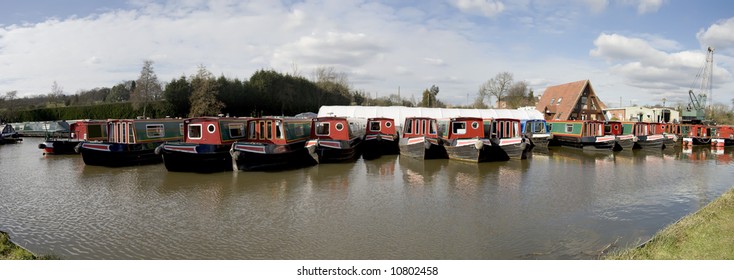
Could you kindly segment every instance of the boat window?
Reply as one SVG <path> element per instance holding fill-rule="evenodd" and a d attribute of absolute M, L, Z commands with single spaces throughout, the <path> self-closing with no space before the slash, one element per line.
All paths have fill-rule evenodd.
<path fill-rule="evenodd" d="M 282 122 L 279 120 L 278 119 L 275 123 L 276 137 L 277 139 L 281 139 L 285 138 L 283 137 L 282 128 L 283 130 Z"/>
<path fill-rule="evenodd" d="M 188 138 L 193 139 L 201 139 L 202 135 L 202 125 L 200 124 L 189 124 L 188 127 Z"/>
<path fill-rule="evenodd" d="M 604 128 L 604 134 L 606 135 L 610 135 L 612 134 L 612 130 L 611 125 L 605 125 Z"/>
<path fill-rule="evenodd" d="M 87 128 L 87 135 L 88 139 L 90 139 L 102 137 L 104 136 L 102 132 L 103 130 L 102 125 L 88 125 Z"/>
<path fill-rule="evenodd" d="M 316 135 L 329 135 L 330 131 L 329 126 L 330 124 L 327 122 L 318 122 L 316 123 L 316 127 L 315 129 Z"/>
<path fill-rule="evenodd" d="M 286 136 L 287 140 L 291 140 L 303 138 L 308 137 L 310 133 L 310 123 L 302 122 L 293 123 L 289 122 L 285 123 Z"/>
<path fill-rule="evenodd" d="M 266 128 L 266 138 L 268 139 L 272 139 L 273 135 L 272 130 L 272 121 L 267 121 L 265 126 Z"/>
<path fill-rule="evenodd" d="M 181 123 L 179 125 L 179 132 L 180 136 L 183 136 L 184 134 L 184 125 L 185 124 Z"/>
<path fill-rule="evenodd" d="M 437 134 L 437 122 L 436 120 L 432 120 L 431 119 L 430 124 L 429 134 Z"/>
<path fill-rule="evenodd" d="M 261 139 L 265 139 L 265 123 L 266 122 L 262 121 L 257 122 L 259 123 L 258 138 Z"/>
<path fill-rule="evenodd" d="M 244 124 L 238 123 L 230 123 L 229 125 L 228 123 L 229 134 L 230 138 L 240 138 L 244 136 Z"/>
<path fill-rule="evenodd" d="M 256 121 L 251 121 L 249 122 L 248 123 L 248 138 L 251 139 L 257 139 L 256 130 Z"/>
<path fill-rule="evenodd" d="M 343 123 L 337 123 L 335 126 L 336 130 L 338 131 L 342 131 L 344 127 Z"/>
<path fill-rule="evenodd" d="M 438 122 L 438 134 L 441 134 L 439 135 L 445 137 L 447 136 L 448 128 L 447 130 L 448 123 L 447 123 L 443 121 L 442 122 Z"/>
<path fill-rule="evenodd" d="M 128 143 L 135 143 L 135 136 L 132 123 L 127 123 L 127 127 L 128 135 L 127 133 L 128 139 Z M 163 126 L 161 123 L 161 128 L 163 128 Z M 160 133 L 163 134 L 164 131 Z"/>
<path fill-rule="evenodd" d="M 404 134 L 410 134 L 412 133 L 413 119 L 407 119 L 405 123 L 405 125 Z"/>
<path fill-rule="evenodd" d="M 472 123 L 472 128 L 474 129 L 478 129 L 479 127 L 479 123 L 475 121 L 473 122 Z"/>
<path fill-rule="evenodd" d="M 459 135 L 467 133 L 466 132 L 466 122 L 453 122 L 452 125 L 452 133 L 455 134 L 459 134 Z"/>
<path fill-rule="evenodd" d="M 160 138 L 164 136 L 164 128 L 163 124 L 150 124 L 146 125 L 146 136 L 149 138 Z"/>
<path fill-rule="evenodd" d="M 390 121 L 386 121 L 385 124 L 386 127 L 389 128 L 393 125 L 392 124 Z"/>
<path fill-rule="evenodd" d="M 216 130 L 216 128 L 214 124 L 208 124 L 207 129 L 208 132 L 210 133 L 214 133 Z"/>
<path fill-rule="evenodd" d="M 370 131 L 380 131 L 380 122 L 378 121 L 371 121 L 370 124 Z"/>
<path fill-rule="evenodd" d="M 566 124 L 565 128 L 565 132 L 568 133 L 573 133 L 573 124 Z"/>

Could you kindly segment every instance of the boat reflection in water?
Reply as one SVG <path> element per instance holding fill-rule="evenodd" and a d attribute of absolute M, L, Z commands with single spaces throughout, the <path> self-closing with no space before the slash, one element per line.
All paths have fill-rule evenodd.
<path fill-rule="evenodd" d="M 426 160 L 400 155 L 398 158 L 398 162 L 405 182 L 412 186 L 420 186 L 434 181 L 437 176 L 437 173 L 443 169 L 448 163 L 447 159 Z"/>

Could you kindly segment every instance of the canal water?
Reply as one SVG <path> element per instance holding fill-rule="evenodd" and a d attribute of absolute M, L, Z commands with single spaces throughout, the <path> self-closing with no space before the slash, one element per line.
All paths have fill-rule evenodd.
<path fill-rule="evenodd" d="M 719 155 L 706 148 L 685 152 L 679 150 L 653 153 L 633 152 L 598 155 L 563 148 L 535 154 L 528 160 L 475 164 L 443 160 L 421 161 L 394 156 L 348 164 L 331 164 L 280 172 L 231 172 L 212 174 L 170 173 L 161 165 L 115 168 L 85 166 L 80 156 L 44 156 L 37 147 L 42 139 L 26 138 L 22 144 L 0 146 L 0 230 L 9 232 L 13 241 L 37 254 L 52 254 L 65 259 L 514 259 L 596 259 L 603 250 L 634 246 L 648 239 L 657 231 L 705 205 L 733 186 L 734 151 L 729 148 Z"/>

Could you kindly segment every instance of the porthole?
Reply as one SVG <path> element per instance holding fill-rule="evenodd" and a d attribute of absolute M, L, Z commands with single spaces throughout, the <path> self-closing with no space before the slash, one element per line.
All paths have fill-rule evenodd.
<path fill-rule="evenodd" d="M 479 126 L 478 122 L 474 121 L 476 122 L 472 122 L 472 128 L 474 129 L 478 129 L 479 127 Z"/>
<path fill-rule="evenodd" d="M 210 133 L 214 133 L 216 130 L 216 128 L 214 124 L 209 124 L 207 127 L 207 131 Z"/>
<path fill-rule="evenodd" d="M 337 123 L 335 126 L 336 130 L 338 131 L 342 131 L 344 127 L 342 123 Z"/>
<path fill-rule="evenodd" d="M 385 124 L 385 126 L 389 128 L 390 127 L 392 126 L 391 122 L 387 121 Z"/>

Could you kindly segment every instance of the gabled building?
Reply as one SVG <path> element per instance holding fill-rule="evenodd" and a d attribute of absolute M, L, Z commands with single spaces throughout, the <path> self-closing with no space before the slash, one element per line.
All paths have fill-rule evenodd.
<path fill-rule="evenodd" d="M 606 120 L 602 110 L 606 107 L 598 98 L 589 80 L 583 80 L 574 82 L 548 87 L 541 97 L 535 109 L 544 114 L 546 120 Z"/>

